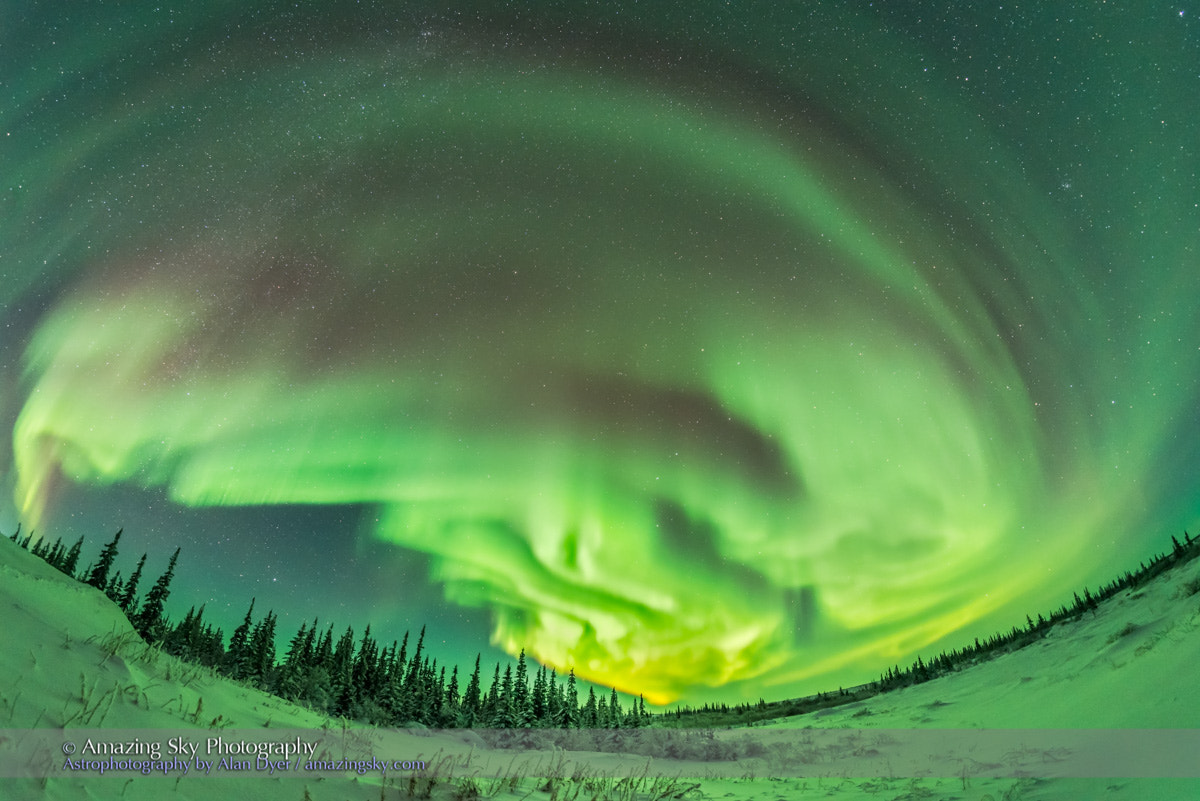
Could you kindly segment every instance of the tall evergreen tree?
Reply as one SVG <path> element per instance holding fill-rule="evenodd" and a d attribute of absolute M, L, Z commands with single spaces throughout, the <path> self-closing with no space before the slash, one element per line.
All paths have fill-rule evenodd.
<path fill-rule="evenodd" d="M 275 657 L 275 634 L 277 618 L 270 609 L 267 614 L 250 635 L 248 646 L 249 666 L 247 677 L 261 688 L 270 688 L 274 677 Z"/>
<path fill-rule="evenodd" d="M 580 726 L 580 716 L 577 685 L 573 669 L 571 667 L 568 678 L 563 706 L 562 726 L 568 728 L 576 728 Z"/>
<path fill-rule="evenodd" d="M 482 705 L 481 712 L 481 720 L 490 725 L 500 706 L 500 693 L 501 689 L 500 668 L 498 661 L 495 666 L 493 678 L 487 694 Z"/>
<path fill-rule="evenodd" d="M 106 596 L 111 600 L 115 602 L 119 601 L 120 594 L 122 583 L 122 577 L 120 571 L 118 571 L 110 576 L 108 583 L 103 590 Z"/>
<path fill-rule="evenodd" d="M 38 548 L 35 548 L 34 553 L 44 560 L 49 565 L 56 567 L 56 559 L 60 558 L 63 547 L 61 541 L 61 537 L 58 537 L 52 545 L 44 537 L 38 544 Z"/>
<path fill-rule="evenodd" d="M 42 538 L 32 545 L 34 546 L 30 549 L 30 553 L 44 560 L 46 559 L 46 555 L 50 548 L 50 544 L 47 539 Z"/>
<path fill-rule="evenodd" d="M 59 570 L 73 578 L 78 567 L 78 563 L 84 539 L 82 534 L 68 551 Z"/>
<path fill-rule="evenodd" d="M 545 725 L 548 716 L 546 706 L 546 670 L 544 666 L 539 665 L 532 692 L 530 707 L 532 724 L 540 727 Z"/>
<path fill-rule="evenodd" d="M 546 726 L 563 727 L 562 717 L 563 703 L 557 683 L 557 676 L 555 668 L 551 668 L 546 687 Z"/>
<path fill-rule="evenodd" d="M 457 718 L 460 706 L 459 687 L 457 664 L 452 669 L 450 681 L 445 693 L 443 720 L 445 725 L 454 725 Z"/>
<path fill-rule="evenodd" d="M 133 573 L 130 578 L 124 585 L 120 591 L 117 601 L 123 611 L 127 616 L 131 614 L 136 606 L 138 586 L 145 562 L 147 558 L 147 554 L 143 553 Z"/>
<path fill-rule="evenodd" d="M 376 708 L 378 695 L 381 688 L 379 678 L 379 658 L 377 642 L 370 635 L 370 625 L 368 624 L 365 630 L 356 655 L 351 667 L 351 681 L 354 688 L 354 703 L 352 712 L 355 717 L 375 717 L 374 723 L 380 722 Z"/>
<path fill-rule="evenodd" d="M 522 648 L 518 660 L 516 673 L 513 680 L 511 710 L 512 719 L 514 727 L 528 727 L 532 721 L 532 712 L 530 700 L 530 692 L 528 682 L 528 671 L 524 649 Z"/>
<path fill-rule="evenodd" d="M 328 671 L 332 663 L 333 657 L 333 642 L 332 640 L 333 628 L 332 622 L 321 637 L 314 648 L 313 657 L 313 666 L 324 669 Z"/>
<path fill-rule="evenodd" d="M 97 562 L 92 568 L 85 582 L 90 585 L 102 591 L 106 588 L 109 577 L 109 572 L 117 554 L 119 541 L 124 529 L 119 529 L 111 540 L 102 550 Z"/>
<path fill-rule="evenodd" d="M 588 700 L 585 704 L 581 717 L 581 728 L 596 728 L 599 722 L 597 698 L 593 687 L 589 686 Z"/>
<path fill-rule="evenodd" d="M 517 717 L 514 702 L 514 686 L 512 666 L 510 662 L 505 667 L 505 671 L 500 687 L 495 707 L 491 718 L 490 725 L 495 728 L 513 728 L 517 726 Z"/>
<path fill-rule="evenodd" d="M 191 606 L 188 610 L 183 620 L 175 626 L 170 628 L 162 642 L 163 648 L 166 652 L 181 658 L 185 658 L 186 645 L 189 635 L 192 631 L 196 613 L 195 607 Z"/>
<path fill-rule="evenodd" d="M 256 599 L 252 598 L 244 619 L 234 631 L 230 639 L 230 643 L 226 654 L 223 672 L 232 678 L 239 679 L 245 677 L 249 664 L 248 642 L 253 622 L 252 614 Z"/>
<path fill-rule="evenodd" d="M 471 727 L 475 725 L 481 712 L 481 688 L 480 671 L 481 655 L 477 654 L 473 671 L 462 699 L 460 720 L 459 725 L 466 727 Z"/>
<path fill-rule="evenodd" d="M 330 680 L 333 703 L 333 710 L 335 714 L 347 717 L 351 715 L 351 709 L 357 699 L 351 680 L 351 673 L 353 664 L 354 638 L 352 628 L 348 626 L 333 651 L 330 673 Z"/>
<path fill-rule="evenodd" d="M 169 561 L 166 571 L 162 574 L 148 593 L 135 622 L 135 627 L 143 637 L 151 641 L 162 640 L 164 622 L 163 617 L 164 604 L 170 592 L 170 584 L 180 551 L 177 547 Z"/>

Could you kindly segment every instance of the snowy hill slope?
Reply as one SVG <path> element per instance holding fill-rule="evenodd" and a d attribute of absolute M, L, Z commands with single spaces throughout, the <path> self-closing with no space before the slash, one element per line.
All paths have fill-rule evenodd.
<path fill-rule="evenodd" d="M 1043 639 L 1027 647 L 931 681 L 855 703 L 763 724 L 769 730 L 845 728 L 858 729 L 1053 729 L 1176 730 L 1200 728 L 1200 559 L 1170 570 L 1140 588 L 1122 591 L 1080 619 L 1057 624 Z M 1107 799 L 1192 801 L 1200 798 L 1200 780 L 1190 778 L 1164 779 L 1081 778 L 1046 780 L 1031 779 L 928 783 L 921 786 L 933 795 L 900 793 L 909 784 L 900 780 L 886 789 L 879 782 L 841 786 L 834 798 L 891 798 L 887 791 L 894 788 L 900 797 L 975 800 L 982 798 L 1035 799 Z M 795 793 L 806 783 L 794 781 L 788 784 Z M 1200 765 L 1200 755 L 1193 755 L 1191 765 Z"/>
<path fill-rule="evenodd" d="M 939 679 L 849 705 L 778 722 L 774 726 L 936 727 L 944 728 L 1189 728 L 1200 725 L 1200 607 L 1200 558 L 1169 571 L 1140 588 L 1122 591 L 1080 619 L 1056 624 L 1045 638 L 1026 647 Z"/>

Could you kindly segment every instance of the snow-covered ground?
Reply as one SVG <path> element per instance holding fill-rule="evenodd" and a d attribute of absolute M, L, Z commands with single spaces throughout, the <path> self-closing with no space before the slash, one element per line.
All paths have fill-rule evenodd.
<path fill-rule="evenodd" d="M 471 775 L 477 795 L 502 799 L 683 798 L 704 799 L 954 799 L 958 801 L 1117 799 L 1129 801 L 1200 799 L 1200 780 L 1191 778 L 1045 778 L 1038 775 L 1036 755 L 982 778 L 965 769 L 946 776 L 945 762 L 933 762 L 942 778 L 913 766 L 912 743 L 871 740 L 871 763 L 893 766 L 865 778 L 843 779 L 845 758 L 876 730 L 1082 729 L 1177 730 L 1200 727 L 1200 690 L 1195 682 L 1200 644 L 1200 559 L 1138 590 L 1124 593 L 1078 621 L 1061 624 L 1031 647 L 918 686 L 824 712 L 716 734 L 715 742 L 747 751 L 746 759 L 714 763 L 649 758 L 646 745 L 625 756 L 557 750 L 520 753 L 485 749 L 478 733 L 343 729 L 339 723 L 163 655 L 140 642 L 119 610 L 99 592 L 73 581 L 5 539 L 0 540 L 0 614 L 5 634 L 0 652 L 0 799 L 349 799 L 478 797 L 461 782 Z M 426 762 L 424 771 L 395 766 L 385 775 L 373 766 L 361 774 L 339 764 L 306 771 L 303 759 L 271 754 L 266 759 L 289 770 L 264 770 L 256 755 L 210 753 L 209 739 L 230 744 L 249 740 L 310 745 L 323 760 Z M 150 761 L 149 744 L 160 743 L 160 758 L 178 762 L 148 774 L 70 769 L 68 760 L 105 760 L 89 751 L 99 743 L 136 741 L 134 761 Z M 842 755 L 829 747 L 828 729 L 867 730 Z M 172 738 L 199 754 L 170 754 Z M 1161 743 L 1162 731 L 1127 735 Z M 206 776 L 196 757 L 215 763 Z M 603 775 L 637 774 L 623 781 Z M 800 763 L 785 763 L 797 754 L 807 755 Z"/>

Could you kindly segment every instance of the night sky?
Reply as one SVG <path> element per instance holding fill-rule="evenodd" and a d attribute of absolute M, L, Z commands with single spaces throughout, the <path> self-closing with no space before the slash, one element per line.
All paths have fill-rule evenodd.
<path fill-rule="evenodd" d="M 1191 3 L 725 2 L 196 2 L 177 4 L 13 3 L 0 10 L 0 408 L 7 435 L 0 446 L 0 526 L 89 541 L 88 558 L 122 525 L 122 570 L 147 550 L 151 578 L 183 547 L 169 612 L 202 602 L 228 633 L 251 599 L 281 615 L 280 650 L 304 618 L 397 638 L 428 623 L 434 656 L 464 665 L 526 650 L 543 663 L 656 701 L 776 698 L 870 680 L 890 665 L 1021 622 L 1169 546 L 1169 534 L 1200 528 L 1200 7 Z"/>

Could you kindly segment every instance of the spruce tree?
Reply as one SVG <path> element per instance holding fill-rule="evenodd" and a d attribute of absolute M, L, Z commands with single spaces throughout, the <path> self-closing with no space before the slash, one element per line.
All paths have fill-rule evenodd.
<path fill-rule="evenodd" d="M 59 536 L 52 545 L 44 538 L 38 543 L 39 549 L 35 549 L 35 554 L 41 558 L 48 564 L 52 566 L 56 566 L 55 561 L 59 556 L 62 549 L 61 538 Z"/>
<path fill-rule="evenodd" d="M 493 678 L 481 709 L 481 719 L 487 725 L 491 725 L 493 719 L 497 713 L 500 705 L 500 692 L 501 686 L 499 662 L 495 666 Z"/>
<path fill-rule="evenodd" d="M 66 546 L 61 543 L 61 538 L 58 538 L 46 557 L 47 562 L 52 566 L 61 571 L 61 566 L 65 558 L 66 552 Z"/>
<path fill-rule="evenodd" d="M 127 616 L 132 613 L 136 605 L 138 585 L 147 556 L 147 554 L 143 553 L 132 575 L 120 591 L 117 601 L 123 611 Z"/>
<path fill-rule="evenodd" d="M 261 688 L 269 688 L 273 682 L 275 662 L 275 645 L 274 641 L 277 618 L 270 609 L 266 616 L 255 628 L 250 637 L 248 647 L 249 664 L 248 677 Z"/>
<path fill-rule="evenodd" d="M 569 673 L 563 705 L 562 726 L 566 728 L 578 728 L 580 724 L 580 718 L 577 685 L 573 667 Z"/>
<path fill-rule="evenodd" d="M 547 718 L 546 699 L 546 668 L 540 665 L 535 678 L 532 694 L 530 708 L 532 724 L 539 727 L 544 726 Z"/>
<path fill-rule="evenodd" d="M 351 709 L 356 699 L 356 695 L 351 680 L 351 672 L 353 663 L 354 639 L 352 628 L 348 626 L 334 649 L 330 671 L 330 679 L 333 703 L 333 710 L 336 714 L 347 717 L 351 715 Z"/>
<path fill-rule="evenodd" d="M 608 706 L 609 716 L 609 725 L 614 728 L 618 728 L 622 726 L 622 713 L 616 688 L 612 688 Z"/>
<path fill-rule="evenodd" d="M 45 560 L 45 555 L 49 549 L 50 543 L 44 538 L 40 538 L 33 546 L 30 551 L 33 555 Z"/>
<path fill-rule="evenodd" d="M 240 679 L 245 676 L 249 662 L 248 647 L 249 637 L 253 620 L 252 615 L 256 598 L 252 599 L 243 621 L 233 632 L 224 662 L 223 672 L 228 676 L 235 679 Z"/>
<path fill-rule="evenodd" d="M 551 668 L 546 688 L 546 720 L 548 726 L 557 727 L 563 727 L 562 717 L 563 703 L 557 683 L 556 669 Z"/>
<path fill-rule="evenodd" d="M 192 629 L 196 613 L 195 607 L 191 606 L 182 621 L 168 630 L 162 641 L 163 651 L 182 658 L 187 658 L 185 654 L 190 633 Z"/>
<path fill-rule="evenodd" d="M 291 640 L 283 661 L 277 673 L 277 691 L 281 696 L 290 700 L 295 700 L 299 697 L 302 677 L 307 672 L 311 654 L 306 653 L 306 642 L 311 644 L 310 633 L 305 620 L 297 633 Z"/>
<path fill-rule="evenodd" d="M 589 686 L 588 700 L 585 704 L 581 717 L 580 728 L 596 728 L 598 724 L 598 707 L 594 687 Z"/>
<path fill-rule="evenodd" d="M 379 718 L 379 710 L 375 708 L 378 704 L 378 697 L 382 688 L 380 678 L 380 660 L 376 641 L 371 636 L 369 623 L 365 630 L 356 655 L 351 668 L 351 679 L 355 693 L 355 701 L 353 713 L 355 717 Z M 373 724 L 381 721 L 372 719 Z"/>
<path fill-rule="evenodd" d="M 106 588 L 109 578 L 108 574 L 117 554 L 119 540 L 124 530 L 119 528 L 112 540 L 103 548 L 98 560 L 91 570 L 85 582 L 90 585 L 102 591 Z"/>
<path fill-rule="evenodd" d="M 445 694 L 444 703 L 444 713 L 443 717 L 446 725 L 454 725 L 457 718 L 460 706 L 459 687 L 459 683 L 457 665 L 452 666 L 451 678 Z"/>
<path fill-rule="evenodd" d="M 122 577 L 120 571 L 118 571 L 110 577 L 108 582 L 103 591 L 108 598 L 114 602 L 118 602 L 119 600 L 122 583 Z"/>
<path fill-rule="evenodd" d="M 529 695 L 528 672 L 524 648 L 520 653 L 512 688 L 512 712 L 513 724 L 517 727 L 528 727 L 532 720 L 532 713 Z"/>
<path fill-rule="evenodd" d="M 514 728 L 517 724 L 517 718 L 514 703 L 514 687 L 512 667 L 511 663 L 506 665 L 503 679 L 501 683 L 495 708 L 491 720 L 490 725 L 495 728 Z"/>
<path fill-rule="evenodd" d="M 180 551 L 178 547 L 170 559 L 166 571 L 162 574 L 148 593 L 144 603 L 135 623 L 135 627 L 143 637 L 152 642 L 162 640 L 163 614 L 164 603 L 170 592 L 169 586 L 173 577 L 173 573 Z"/>
<path fill-rule="evenodd" d="M 481 655 L 477 654 L 473 671 L 462 699 L 459 725 L 465 727 L 473 727 L 479 718 L 481 710 L 481 686 L 480 673 Z"/>
<path fill-rule="evenodd" d="M 74 577 L 76 571 L 78 566 L 78 562 L 84 539 L 82 534 L 68 551 L 63 560 L 60 570 L 67 575 Z"/>

